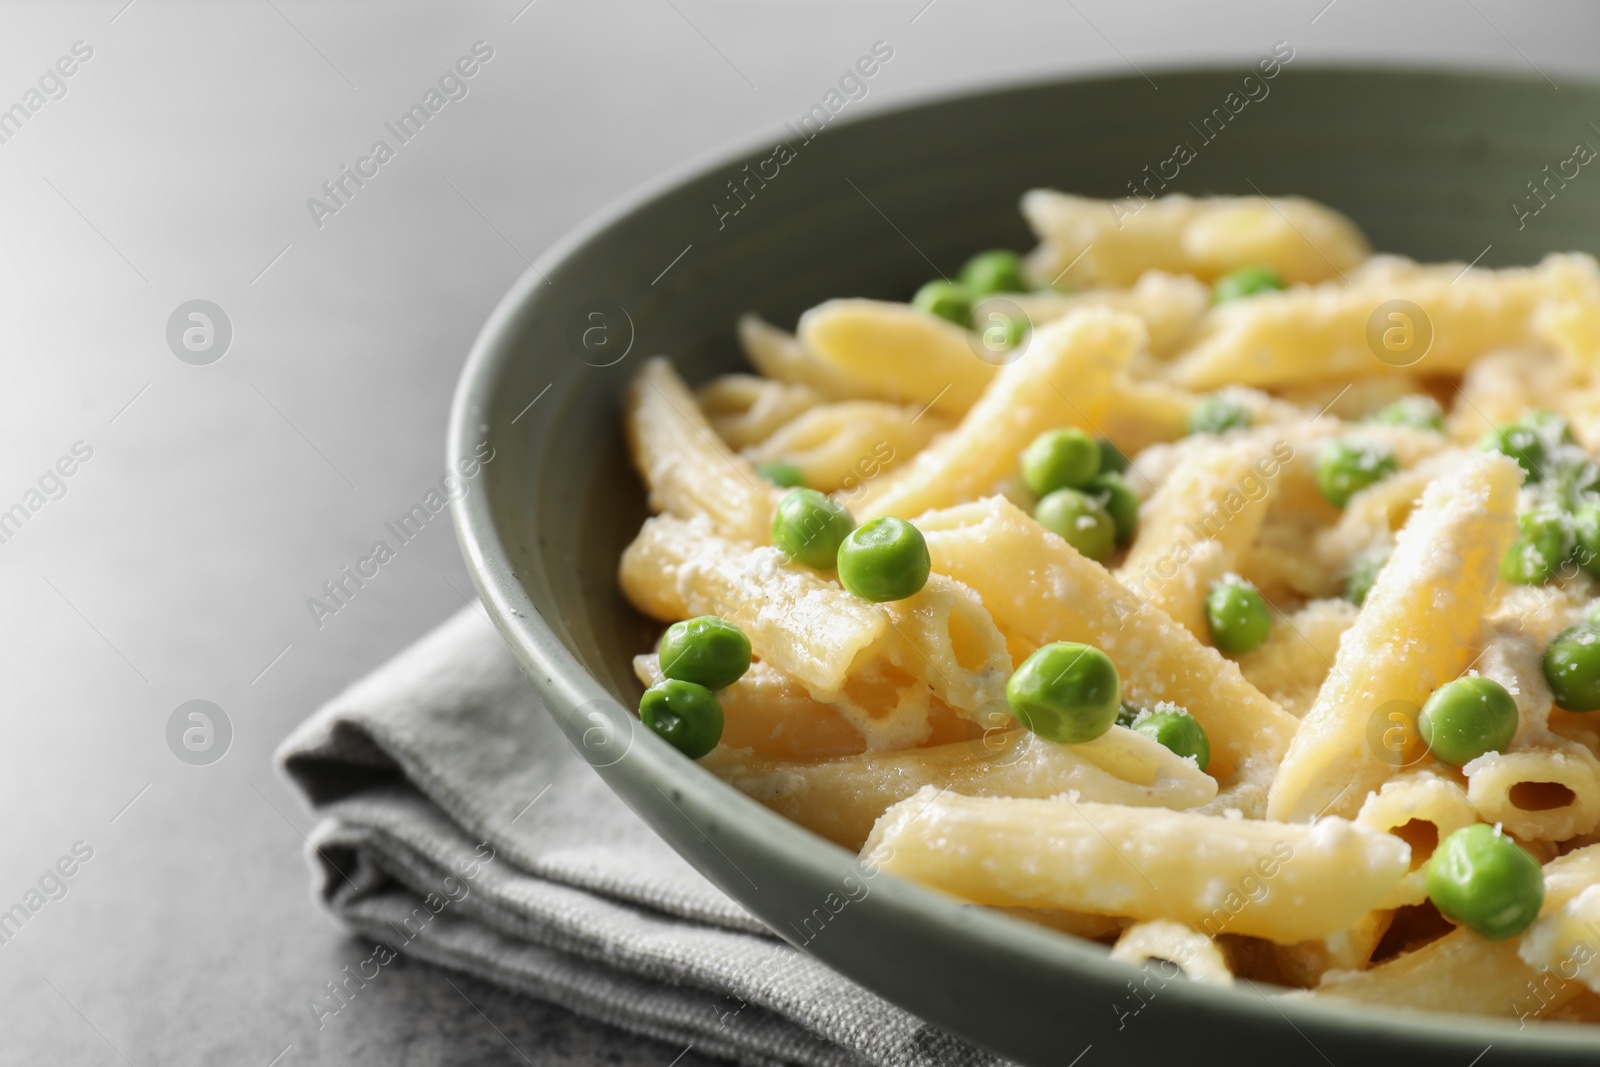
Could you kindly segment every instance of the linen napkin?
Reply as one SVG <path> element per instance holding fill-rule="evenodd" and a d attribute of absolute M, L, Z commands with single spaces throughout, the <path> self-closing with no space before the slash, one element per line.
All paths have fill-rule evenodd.
<path fill-rule="evenodd" d="M 399 953 L 490 980 L 595 1019 L 711 1055 L 755 1064 L 801 1064 L 819 1067 L 987 1067 L 1005 1062 L 895 1007 L 773 936 L 764 925 L 698 874 L 613 795 L 544 712 L 481 606 L 472 605 L 318 710 L 282 744 L 277 758 L 321 819 L 307 850 L 318 892 L 335 915 L 375 948 L 343 982 L 351 990 Z M 337 1012 L 340 989 L 330 989 L 320 1003 Z"/>

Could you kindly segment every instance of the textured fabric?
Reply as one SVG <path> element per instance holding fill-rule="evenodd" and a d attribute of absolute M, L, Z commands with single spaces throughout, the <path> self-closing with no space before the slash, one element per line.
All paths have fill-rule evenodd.
<path fill-rule="evenodd" d="M 791 1063 L 832 1067 L 995 1064 L 1000 1061 L 890 1005 L 783 942 L 686 864 L 608 790 L 539 706 L 498 634 L 474 605 L 320 709 L 285 742 L 278 755 L 289 775 L 323 818 L 310 838 L 318 891 L 339 918 L 374 946 L 372 953 L 320 999 L 328 1012 L 339 1011 L 341 989 L 356 990 L 398 952 L 500 983 L 606 1022 L 717 1056 L 762 1064 Z"/>

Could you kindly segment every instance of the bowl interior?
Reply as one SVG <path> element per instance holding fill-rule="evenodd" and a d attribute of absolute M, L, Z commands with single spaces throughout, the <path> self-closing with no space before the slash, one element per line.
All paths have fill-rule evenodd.
<path fill-rule="evenodd" d="M 982 248 L 1031 246 L 1016 206 L 1021 192 L 1039 185 L 1106 198 L 1134 191 L 1306 195 L 1348 213 L 1384 252 L 1491 265 L 1531 263 L 1550 250 L 1600 251 L 1600 178 L 1571 162 L 1576 144 L 1600 144 L 1600 89 L 1462 72 L 1306 68 L 1291 63 L 1269 80 L 1256 68 L 1154 74 L 1159 90 L 1139 76 L 1032 85 L 942 100 L 853 121 L 835 117 L 818 137 L 792 126 L 659 182 L 562 241 L 510 292 L 479 338 L 456 400 L 451 463 L 486 443 L 496 450 L 476 492 L 455 503 L 458 532 L 481 593 L 546 706 L 610 784 L 711 879 L 779 930 L 859 871 L 850 857 L 719 784 L 631 724 L 639 690 L 629 663 L 656 632 L 619 597 L 614 567 L 648 511 L 620 439 L 620 396 L 642 358 L 665 353 L 692 384 L 745 367 L 734 338 L 735 317 L 749 310 L 787 328 L 805 308 L 835 295 L 901 298 Z M 1055 1062 L 1100 1039 L 1130 1054 L 1192 1055 L 1192 1034 L 1246 1025 L 1260 1050 L 1315 1060 L 1307 1041 L 1321 1052 L 1464 1063 L 1489 1043 L 1546 1063 L 1595 1054 L 1600 1042 L 1576 1032 L 1295 1004 L 1176 983 L 1162 995 L 1170 1024 L 1116 1025 L 1131 971 L 1105 960 L 1102 950 L 954 906 L 934 894 L 884 878 L 832 928 L 850 930 L 806 947 L 876 991 L 968 1037 L 1027 1062 Z M 1193 158 L 1174 167 L 1179 145 Z"/>

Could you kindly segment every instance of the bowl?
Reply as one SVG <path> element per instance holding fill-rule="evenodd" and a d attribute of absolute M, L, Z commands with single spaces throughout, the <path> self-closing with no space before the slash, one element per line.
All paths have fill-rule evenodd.
<path fill-rule="evenodd" d="M 1331 204 L 1363 226 L 1378 248 L 1426 259 L 1530 264 L 1551 249 L 1600 250 L 1600 175 L 1532 188 L 1583 141 L 1600 143 L 1586 117 L 1600 114 L 1600 87 L 1461 71 L 1289 66 L 1246 93 L 1249 67 L 1156 73 L 1159 92 L 1141 76 L 1055 81 L 961 95 L 829 122 L 820 132 L 788 126 L 663 178 L 590 220 L 544 255 L 501 301 L 475 343 L 455 398 L 450 435 L 451 468 L 486 444 L 495 450 L 476 491 L 453 503 L 458 538 L 483 601 L 548 712 L 612 789 L 705 876 L 786 938 L 808 929 L 803 948 L 867 988 L 954 1033 L 1027 1064 L 1068 1064 L 1088 1046 L 1131 1062 L 1179 1062 L 1227 1042 L 1246 1042 L 1253 1061 L 1469 1065 L 1491 1045 L 1497 1062 L 1574 1063 L 1600 1057 L 1600 1029 L 1439 1015 L 1301 999 L 1279 1000 L 1247 982 L 1229 989 L 1172 981 L 1147 1006 L 1130 991 L 1142 972 L 1107 958 L 1106 949 L 984 911 L 884 874 L 868 880 L 856 858 L 741 795 L 640 727 L 631 712 L 641 690 L 629 663 L 655 633 L 617 592 L 616 561 L 646 515 L 643 489 L 627 462 L 620 425 L 621 394 L 644 357 L 666 353 L 691 383 L 744 367 L 732 332 L 746 310 L 788 327 L 806 307 L 842 294 L 900 299 L 984 247 L 1032 247 L 1016 205 L 1024 190 L 1041 186 L 1101 197 L 1127 196 L 1136 182 L 1162 192 L 1305 195 Z M 1180 141 L 1193 150 L 1185 166 L 1169 163 Z"/>

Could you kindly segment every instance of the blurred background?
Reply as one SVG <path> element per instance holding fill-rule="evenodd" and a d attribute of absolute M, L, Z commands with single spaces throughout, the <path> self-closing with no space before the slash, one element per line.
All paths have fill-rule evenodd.
<path fill-rule="evenodd" d="M 1287 40 L 1301 64 L 1402 62 L 1504 69 L 1551 83 L 1600 77 L 1600 9 L 1587 3 L 1440 2 L 980 3 L 970 0 L 742 4 L 712 0 L 503 0 L 473 4 L 172 3 L 112 0 L 106 3 L 10 4 L 0 10 L 0 589 L 6 733 L 0 745 L 0 1003 L 0 1062 L 96 1064 L 667 1063 L 679 1052 L 490 987 L 402 960 L 321 1028 L 305 1001 L 366 953 L 316 906 L 303 853 L 311 818 L 272 768 L 272 749 L 314 707 L 459 608 L 472 593 L 446 515 L 437 515 L 343 605 L 323 592 L 441 479 L 449 397 L 478 327 L 512 281 L 558 237 L 608 201 L 659 174 L 805 112 L 877 40 L 895 51 L 852 114 L 981 85 L 1096 72 L 1158 74 L 1175 66 L 1247 63 Z M 436 116 L 386 161 L 360 164 L 374 143 L 464 55 L 478 60 Z M 1006 148 L 971 130 L 972 149 L 1003 165 Z M 1538 219 L 1559 246 L 1560 200 Z M 33 913 L 26 923 L 3 922 L 17 902 Z"/>

